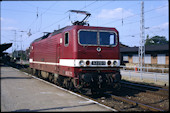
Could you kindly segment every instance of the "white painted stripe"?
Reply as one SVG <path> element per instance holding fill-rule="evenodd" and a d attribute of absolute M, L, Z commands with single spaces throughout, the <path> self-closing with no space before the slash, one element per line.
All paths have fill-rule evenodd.
<path fill-rule="evenodd" d="M 33 61 L 33 59 L 29 59 L 29 62 L 32 63 Z"/>
<path fill-rule="evenodd" d="M 74 61 L 75 63 L 75 59 L 60 59 L 59 61 L 59 65 L 63 66 L 67 66 L 74 67 L 75 66 Z"/>
<path fill-rule="evenodd" d="M 46 62 L 34 61 L 32 63 L 44 64 L 53 65 L 59 65 L 59 63 Z"/>
<path fill-rule="evenodd" d="M 79 62 L 82 61 L 84 61 L 85 65 L 84 63 L 83 67 L 87 67 L 86 65 L 86 61 L 90 61 L 90 64 L 88 67 L 108 67 L 107 62 L 110 61 L 112 62 L 112 65 L 114 61 L 117 61 L 117 65 L 115 66 L 120 66 L 120 60 L 114 59 L 76 59 L 75 62 L 75 67 L 80 67 L 80 66 Z M 92 65 L 92 63 L 91 65 L 92 61 L 105 61 L 106 63 L 106 65 Z M 113 65 L 110 66 L 113 67 Z"/>
<path fill-rule="evenodd" d="M 66 66 L 73 67 L 87 67 L 86 65 L 86 61 L 90 61 L 90 65 L 88 65 L 88 67 L 108 67 L 107 62 L 109 61 L 113 62 L 112 63 L 111 67 L 115 66 L 113 64 L 114 60 L 115 62 L 116 60 L 117 64 L 116 66 L 120 66 L 120 60 L 116 59 L 61 59 L 60 58 L 59 63 L 47 62 L 33 61 L 29 63 L 33 63 L 41 64 L 54 65 Z M 104 65 L 92 65 L 91 62 L 93 61 L 104 61 L 107 63 Z M 84 62 L 84 65 L 80 66 L 79 62 L 82 61 Z"/>

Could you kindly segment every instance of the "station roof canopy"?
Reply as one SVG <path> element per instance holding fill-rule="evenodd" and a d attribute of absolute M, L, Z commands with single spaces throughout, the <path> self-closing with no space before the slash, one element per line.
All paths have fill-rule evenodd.
<path fill-rule="evenodd" d="M 145 46 L 145 51 L 149 52 L 160 51 L 169 51 L 169 44 L 164 44 L 166 45 L 149 45 Z M 120 50 L 120 52 L 124 53 L 127 52 L 138 52 L 138 48 L 140 47 L 121 47 Z"/>
<path fill-rule="evenodd" d="M 0 51 L 1 53 L 6 50 L 12 46 L 12 43 L 3 43 L 5 44 L 0 44 Z"/>
<path fill-rule="evenodd" d="M 2 52 L 4 51 L 11 47 L 12 45 L 12 43 L 3 43 L 5 44 L 0 44 L 0 56 L 3 56 L 4 53 Z"/>

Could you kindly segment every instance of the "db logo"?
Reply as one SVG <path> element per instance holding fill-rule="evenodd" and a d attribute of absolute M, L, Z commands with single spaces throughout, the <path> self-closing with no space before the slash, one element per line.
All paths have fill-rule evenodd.
<path fill-rule="evenodd" d="M 101 51 L 101 48 L 99 47 L 98 46 L 96 50 L 99 52 Z"/>

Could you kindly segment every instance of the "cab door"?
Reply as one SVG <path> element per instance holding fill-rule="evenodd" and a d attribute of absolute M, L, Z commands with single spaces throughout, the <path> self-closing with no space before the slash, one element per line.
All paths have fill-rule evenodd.
<path fill-rule="evenodd" d="M 63 37 L 59 38 L 59 43 L 57 43 L 56 50 L 56 58 L 57 62 L 56 60 L 57 66 L 56 65 L 56 70 L 59 74 L 60 67 L 59 65 L 60 61 L 61 49 L 62 42 L 62 38 Z"/>
<path fill-rule="evenodd" d="M 59 42 L 57 45 L 56 54 L 57 59 L 57 63 L 59 63 L 60 55 L 60 50 L 61 46 Z"/>

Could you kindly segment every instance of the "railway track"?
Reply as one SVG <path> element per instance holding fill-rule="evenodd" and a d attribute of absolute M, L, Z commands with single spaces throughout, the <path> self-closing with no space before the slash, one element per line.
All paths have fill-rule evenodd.
<path fill-rule="evenodd" d="M 128 82 L 122 81 L 122 87 L 119 92 L 109 91 L 102 94 L 104 95 L 97 95 L 97 97 L 90 95 L 84 94 L 87 96 L 103 104 L 118 110 L 121 111 L 168 111 L 169 109 L 169 91 L 166 87 L 166 89 L 156 86 L 153 86 L 140 84 Z M 133 92 L 133 96 L 132 94 Z M 149 101 L 146 101 L 147 100 Z M 125 106 L 127 107 L 124 107 Z"/>
<path fill-rule="evenodd" d="M 122 88 L 119 90 L 121 91 L 109 93 L 105 93 L 105 95 L 108 95 L 115 100 L 117 100 L 121 102 L 124 102 L 130 104 L 134 107 L 135 106 L 136 108 L 139 107 L 143 109 L 142 112 L 143 110 L 152 111 L 168 111 L 169 109 L 169 90 L 161 87 L 155 86 L 146 85 L 142 84 L 128 82 L 122 81 L 121 84 L 122 84 Z M 137 108 L 136 110 L 138 110 Z"/>
<path fill-rule="evenodd" d="M 104 92 L 106 93 L 104 93 L 101 95 L 95 95 L 83 94 L 79 94 L 85 96 L 86 96 L 86 97 L 98 102 L 107 106 L 118 110 L 119 111 L 167 111 L 158 107 L 153 107 L 153 106 L 138 102 L 139 101 L 133 101 L 135 100 L 128 99 L 125 97 L 117 96 L 110 93 Z"/>
<path fill-rule="evenodd" d="M 111 98 L 124 102 L 125 102 L 134 106 L 139 107 L 143 109 L 145 110 L 143 111 L 147 110 L 152 111 L 163 111 L 165 110 L 154 107 L 141 103 L 135 101 L 125 98 L 114 95 L 107 93 L 104 94 L 111 96 Z"/>
<path fill-rule="evenodd" d="M 146 85 L 135 83 L 129 82 L 121 81 L 122 86 L 128 88 L 141 91 L 146 92 L 149 94 L 161 96 L 166 97 L 168 98 L 169 96 L 169 89 L 168 88 L 164 88 L 159 86 L 154 86 Z"/>
<path fill-rule="evenodd" d="M 77 93 L 84 96 L 88 97 L 88 98 L 98 102 L 107 106 L 118 110 L 119 111 L 168 111 L 169 109 L 169 97 L 166 96 L 169 95 L 168 89 L 164 89 L 157 87 L 149 86 L 138 84 L 137 85 L 133 83 L 127 82 L 126 84 L 123 80 L 122 83 L 121 83 L 123 87 L 118 91 L 117 92 L 113 91 L 114 92 L 110 91 L 106 92 L 101 95 L 93 96 L 95 95 L 87 94 L 80 94 L 79 92 L 75 92 Z M 153 96 L 160 96 L 162 100 L 157 99 L 159 100 L 157 101 L 163 102 L 163 98 L 166 101 L 164 106 L 160 107 L 160 106 L 151 105 L 151 103 L 143 102 L 140 99 L 141 98 L 145 100 L 146 99 L 147 101 L 148 97 L 146 97 L 144 96 L 149 94 L 153 94 L 149 98 L 152 98 L 152 97 L 154 93 L 155 95 Z M 163 95 L 164 94 L 160 95 L 159 93 L 156 93 L 160 91 L 160 92 L 168 92 L 167 94 Z M 139 99 L 140 100 L 134 98 L 138 98 L 138 94 L 139 96 L 142 92 L 143 97 L 139 97 Z M 27 73 L 29 72 L 28 70 Z M 154 99 L 155 99 L 155 97 L 153 98 Z"/>
<path fill-rule="evenodd" d="M 117 94 L 115 95 L 111 93 L 115 93 L 113 92 L 107 91 L 110 92 L 110 93 L 105 92 L 105 93 L 97 95 L 93 95 L 90 93 L 80 93 L 76 91 L 73 92 L 80 94 L 79 95 L 85 96 L 85 97 L 98 102 L 112 108 L 116 109 L 120 111 L 167 111 L 167 109 L 164 109 L 160 107 L 156 106 L 149 105 L 145 103 L 141 102 L 138 101 L 140 100 L 129 99 L 127 99 L 132 97 L 129 96 L 125 97 L 119 96 L 115 96 L 117 95 L 121 95 L 122 93 L 122 92 L 119 94 Z M 119 104 L 121 106 L 127 106 L 125 107 L 119 108 Z M 150 92 L 146 92 L 147 94 L 149 93 L 150 95 Z M 114 105 L 115 103 L 116 100 L 116 106 Z M 132 89 L 134 90 L 134 86 Z M 106 99 L 107 97 L 107 101 L 105 101 Z M 142 90 L 140 89 L 139 89 L 140 91 Z M 163 88 L 162 91 L 164 91 Z M 130 86 L 129 89 L 131 88 Z M 153 94 L 152 92 L 151 94 Z M 161 96 L 160 94 L 159 96 Z M 169 101 L 169 98 L 168 99 Z"/>

